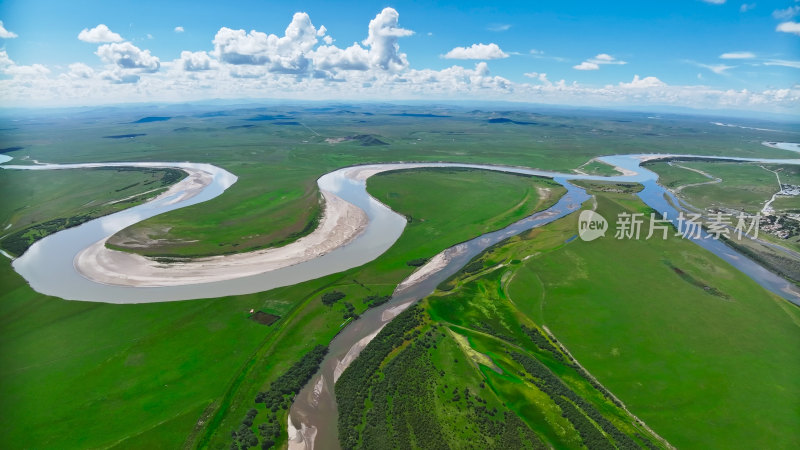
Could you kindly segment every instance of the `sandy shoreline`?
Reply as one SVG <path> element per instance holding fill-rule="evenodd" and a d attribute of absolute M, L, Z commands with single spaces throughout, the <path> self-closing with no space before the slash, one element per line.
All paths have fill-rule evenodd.
<path fill-rule="evenodd" d="M 320 185 L 325 204 L 319 226 L 310 234 L 286 246 L 236 254 L 189 259 L 182 261 L 162 262 L 137 254 L 113 250 L 106 247 L 106 243 L 111 236 L 96 242 L 76 255 L 73 263 L 77 272 L 82 276 L 95 282 L 109 285 L 139 287 L 165 287 L 224 281 L 269 272 L 315 259 L 347 244 L 364 232 L 370 221 L 363 210 L 325 189 Z M 183 168 L 190 175 L 155 199 L 169 199 L 168 204 L 173 204 L 193 197 L 214 181 L 210 173 L 197 169 Z M 342 173 L 347 180 L 363 183 L 372 176 L 382 172 L 431 166 L 426 163 L 400 164 L 353 166 Z M 399 291 L 425 278 L 445 265 L 451 255 L 443 253 L 437 255 L 397 287 Z"/>
<path fill-rule="evenodd" d="M 190 259 L 185 261 L 165 263 L 137 254 L 113 250 L 106 247 L 108 237 L 93 244 L 76 255 L 74 265 L 78 273 L 88 279 L 102 284 L 137 287 L 160 287 L 185 285 L 229 280 L 259 274 L 310 261 L 347 244 L 364 232 L 370 220 L 363 210 L 325 189 L 320 189 L 325 203 L 318 227 L 310 234 L 286 246 L 236 254 Z M 194 197 L 213 181 L 213 176 L 206 172 L 194 169 L 182 169 L 190 175 L 159 196 L 156 200 L 167 198 L 171 204 Z M 350 180 L 361 182 L 378 173 L 408 167 L 402 164 L 354 167 L 343 174 Z"/>
<path fill-rule="evenodd" d="M 133 286 L 170 286 L 219 281 L 254 275 L 311 260 L 329 252 L 348 243 L 364 231 L 368 222 L 367 213 L 328 191 L 322 191 L 325 205 L 319 226 L 310 234 L 286 246 L 239 254 L 199 258 L 181 262 L 164 263 L 136 254 L 112 250 L 105 247 L 106 239 L 101 240 L 79 253 L 75 259 L 75 266 L 80 274 L 91 280 L 106 284 Z M 196 195 L 195 189 L 202 189 L 200 180 L 195 178 L 193 187 L 171 202 Z"/>
<path fill-rule="evenodd" d="M 88 279 L 102 284 L 137 287 L 164 287 L 223 281 L 269 272 L 315 259 L 347 244 L 364 232 L 369 222 L 367 215 L 362 209 L 342 199 L 331 191 L 320 189 L 325 203 L 318 227 L 310 234 L 286 246 L 230 255 L 197 258 L 167 263 L 136 254 L 109 249 L 105 246 L 109 237 L 94 243 L 76 255 L 74 265 L 78 273 Z M 205 171 L 194 169 L 182 169 L 190 175 L 159 196 L 156 200 L 169 198 L 168 205 L 194 197 L 213 181 L 213 176 Z M 370 177 L 378 173 L 398 169 L 409 168 L 409 164 L 387 164 L 378 166 L 356 166 L 344 172 L 345 179 L 363 183 Z"/>

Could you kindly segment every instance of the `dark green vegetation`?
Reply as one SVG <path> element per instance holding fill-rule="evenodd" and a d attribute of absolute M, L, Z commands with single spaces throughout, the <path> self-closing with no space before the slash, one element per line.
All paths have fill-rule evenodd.
<path fill-rule="evenodd" d="M 643 188 L 642 184 L 636 183 L 601 182 L 595 181 L 573 180 L 571 183 L 584 188 L 589 192 L 626 193 L 630 194 L 640 192 Z"/>
<path fill-rule="evenodd" d="M 661 243 L 611 245 L 608 240 L 563 242 L 575 234 L 575 224 L 565 221 L 515 240 L 453 282 L 453 291 L 424 303 L 420 334 L 395 351 L 423 373 L 432 366 L 445 372 L 435 387 L 436 416 L 460 443 L 472 438 L 480 445 L 543 441 L 572 449 L 583 439 L 553 400 L 536 387 L 535 378 L 510 356 L 514 351 L 538 359 L 621 431 L 642 445 L 659 442 L 627 417 L 564 353 L 538 347 L 520 325 L 539 330 L 556 349 L 562 349 L 542 325 L 546 324 L 588 370 L 645 421 L 679 447 L 797 447 L 796 412 L 786 405 L 797 396 L 798 354 L 785 343 L 797 342 L 797 312 L 688 243 L 673 250 Z M 349 302 L 355 315 L 386 298 L 413 269 L 407 262 L 432 256 L 446 247 L 513 220 L 525 207 L 542 209 L 556 200 L 561 191 L 538 179 L 453 171 L 387 174 L 370 179 L 369 191 L 412 219 L 397 244 L 373 263 L 325 278 L 257 294 L 196 301 L 121 306 L 64 301 L 34 293 L 6 262 L 0 262 L 0 393 L 0 441 L 6 447 L 227 448 L 248 418 L 254 422 L 242 436 L 283 446 L 286 411 L 279 408 L 273 419 L 255 398 L 340 331 Z M 20 147 L 9 154 L 49 162 L 183 160 L 218 164 L 240 177 L 231 189 L 215 200 L 147 221 L 132 231 L 167 243 L 150 249 L 154 254 L 217 254 L 276 245 L 313 228 L 319 209 L 315 179 L 328 171 L 351 164 L 403 160 L 486 162 L 568 171 L 601 154 L 649 151 L 787 157 L 793 154 L 760 146 L 762 140 L 792 140 L 793 135 L 716 127 L 703 118 L 666 117 L 654 122 L 641 113 L 503 112 L 501 116 L 537 125 L 488 124 L 495 112 L 437 108 L 337 105 L 326 109 L 294 107 L 172 108 L 169 122 L 130 123 L 151 112 L 109 109 L 54 117 L 30 117 L 4 132 L 4 147 Z M 728 302 L 682 279 L 663 262 L 665 258 L 692 277 L 731 296 Z M 382 392 L 404 392 L 424 379 L 391 376 Z M 27 178 L 10 183 L 11 178 L 66 174 L 0 171 L 2 186 L 28 186 Z M 371 135 L 390 145 L 362 145 L 358 140 L 329 143 L 326 139 Z M 281 318 L 267 327 L 250 318 L 250 309 Z M 319 300 L 330 290 L 347 295 L 329 307 Z M 10 217 L 15 208 L 7 195 L 0 204 L 0 212 Z M 533 186 L 550 190 L 546 203 L 538 203 Z M 44 204 L 49 195 L 41 191 L 29 204 Z M 614 203 L 600 202 L 601 212 L 614 214 Z M 486 278 L 491 273 L 515 272 L 512 278 Z M 271 126 L 275 120 L 297 122 L 303 126 Z M 509 287 L 506 301 L 497 301 L 501 285 Z M 142 133 L 132 140 L 102 137 Z M 612 281 L 598 287 L 590 281 L 605 277 Z M 496 256 L 509 264 L 497 269 Z M 597 425 L 609 442 L 618 442 Z"/>
<path fill-rule="evenodd" d="M 433 360 L 441 355 L 438 350 L 442 344 L 442 352 L 452 353 L 452 341 L 445 342 L 446 334 L 437 327 L 431 327 L 425 311 L 417 306 L 412 306 L 387 325 L 342 375 L 336 385 L 336 395 L 339 412 L 339 438 L 342 448 L 404 448 L 413 447 L 436 448 L 545 448 L 534 432 L 494 396 L 490 394 L 491 402 L 485 400 L 485 383 L 461 389 L 457 386 L 450 390 L 445 381 L 454 382 L 442 368 L 450 366 Z"/>
<path fill-rule="evenodd" d="M 254 321 L 263 325 L 267 325 L 267 326 L 271 325 L 280 319 L 280 316 L 279 316 L 261 311 L 255 311 L 249 318 Z"/>
<path fill-rule="evenodd" d="M 326 306 L 330 306 L 346 296 L 343 292 L 337 291 L 332 291 L 324 294 L 321 299 L 322 303 L 326 305 Z"/>
<path fill-rule="evenodd" d="M 283 411 L 280 416 L 286 415 L 294 397 L 319 369 L 321 363 L 328 350 L 326 346 L 317 345 L 271 384 L 268 390 L 259 393 L 255 398 L 255 404 L 264 404 L 265 414 L 256 419 L 259 411 L 255 408 L 249 410 L 238 429 L 231 432 L 233 440 L 232 448 L 245 448 L 254 447 L 260 443 L 262 448 L 270 448 L 279 440 L 286 437 L 285 429 L 279 419 L 279 411 Z M 254 425 L 258 430 L 258 438 L 253 430 Z"/>
<path fill-rule="evenodd" d="M 800 260 L 787 252 L 765 242 L 747 239 L 740 240 L 734 236 L 731 238 L 720 237 L 730 246 L 751 259 L 757 262 L 769 270 L 800 286 Z"/>
<path fill-rule="evenodd" d="M 36 241 L 59 230 L 79 225 L 89 220 L 134 206 L 163 192 L 167 187 L 183 178 L 186 174 L 180 170 L 161 169 L 107 168 L 98 169 L 51 171 L 4 171 L 0 177 L 0 189 L 3 193 L 3 206 L 0 210 L 0 225 L 4 230 L 0 242 L 0 246 L 12 255 L 19 256 Z"/>

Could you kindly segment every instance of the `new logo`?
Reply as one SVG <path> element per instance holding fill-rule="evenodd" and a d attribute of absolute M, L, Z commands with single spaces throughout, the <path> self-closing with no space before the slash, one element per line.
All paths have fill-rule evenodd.
<path fill-rule="evenodd" d="M 585 241 L 591 241 L 605 235 L 608 229 L 608 224 L 605 218 L 599 214 L 591 210 L 583 210 L 579 217 L 578 228 L 578 233 L 581 239 Z"/>

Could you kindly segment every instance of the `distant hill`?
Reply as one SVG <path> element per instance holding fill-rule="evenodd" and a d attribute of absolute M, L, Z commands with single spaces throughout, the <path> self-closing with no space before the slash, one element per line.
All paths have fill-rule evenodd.
<path fill-rule="evenodd" d="M 111 139 L 115 139 L 134 138 L 140 136 L 144 136 L 147 134 L 141 133 L 136 133 L 132 134 L 113 135 L 105 136 L 102 137 L 106 138 Z"/>
<path fill-rule="evenodd" d="M 325 141 L 332 144 L 337 144 L 343 142 L 350 142 L 354 141 L 358 142 L 363 146 L 372 146 L 389 145 L 388 143 L 383 141 L 374 135 L 368 134 L 362 134 L 358 135 L 348 136 L 340 138 L 329 138 Z"/>
<path fill-rule="evenodd" d="M 275 115 L 262 114 L 243 120 L 252 121 L 268 121 L 286 119 L 293 119 L 295 118 L 290 116 L 284 115 Z"/>
<path fill-rule="evenodd" d="M 452 117 L 448 115 L 441 115 L 426 113 L 395 113 L 393 114 L 389 114 L 390 116 L 409 117 L 432 118 L 441 118 Z"/>
<path fill-rule="evenodd" d="M 365 146 L 372 146 L 389 145 L 388 143 L 381 140 L 375 136 L 370 134 L 362 134 L 360 135 L 356 135 L 348 137 L 347 139 L 352 141 L 356 141 L 360 142 L 360 145 Z"/>
<path fill-rule="evenodd" d="M 172 117 L 149 116 L 148 116 L 140 119 L 131 123 L 137 124 L 138 123 L 142 123 L 157 122 L 170 120 Z"/>
<path fill-rule="evenodd" d="M 488 120 L 488 123 L 494 124 L 503 123 L 508 123 L 520 125 L 538 125 L 538 123 L 536 122 L 532 122 L 518 121 L 503 117 L 499 117 L 501 118 L 493 118 Z"/>

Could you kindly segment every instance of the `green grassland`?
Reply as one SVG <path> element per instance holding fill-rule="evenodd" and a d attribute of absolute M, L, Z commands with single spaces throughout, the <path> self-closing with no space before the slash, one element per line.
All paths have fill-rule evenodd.
<path fill-rule="evenodd" d="M 0 408 L 4 413 L 0 439 L 7 447 L 187 447 L 231 448 L 231 431 L 239 429 L 252 408 L 259 408 L 250 428 L 256 434 L 269 415 L 254 399 L 319 344 L 327 344 L 347 320 L 349 302 L 357 315 L 368 306 L 363 299 L 387 295 L 414 269 L 407 262 L 432 256 L 444 248 L 553 203 L 562 190 L 547 181 L 507 175 L 457 171 L 442 173 L 424 171 L 378 175 L 369 181 L 369 192 L 412 219 L 395 246 L 366 266 L 297 285 L 251 295 L 171 303 L 125 306 L 64 301 L 34 293 L 6 262 L 0 262 Z M 793 154 L 760 145 L 763 140 L 791 140 L 791 136 L 712 126 L 706 118 L 670 117 L 650 121 L 644 114 L 570 111 L 512 112 L 472 111 L 455 107 L 423 108 L 447 117 L 425 118 L 394 115 L 417 111 L 414 107 L 338 105 L 324 109 L 288 106 L 226 108 L 158 107 L 80 111 L 68 115 L 25 117 L 4 130 L 4 145 L 24 147 L 8 155 L 50 162 L 131 161 L 186 161 L 215 163 L 237 175 L 240 181 L 215 200 L 155 217 L 130 230 L 173 242 L 151 251 L 157 254 L 204 255 L 234 252 L 284 243 L 308 231 L 320 211 L 315 179 L 333 169 L 352 164 L 393 161 L 452 161 L 505 164 L 569 171 L 602 154 L 652 152 L 788 157 Z M 796 337 L 797 310 L 765 294 L 762 289 L 688 243 L 673 251 L 665 244 L 641 245 L 629 254 L 603 241 L 563 243 L 574 234 L 575 224 L 564 220 L 511 241 L 506 269 L 517 275 L 500 281 L 509 291 L 467 301 L 471 308 L 492 312 L 494 304 L 507 297 L 506 313 L 530 327 L 547 325 L 581 362 L 636 413 L 677 445 L 723 447 L 738 442 L 760 444 L 765 432 L 779 436 L 774 445 L 797 444 L 790 423 L 798 418 L 785 404 L 797 396 L 797 355 L 782 344 Z M 490 442 L 516 442 L 533 430 L 542 441 L 568 447 L 578 442 L 570 424 L 535 386 L 537 378 L 501 348 L 511 348 L 490 332 L 508 333 L 496 320 L 487 327 L 434 315 L 434 300 L 424 306 L 438 332 L 437 351 L 413 359 L 444 369 L 448 392 L 436 391 L 437 414 L 462 443 L 477 433 L 463 388 L 480 394 L 480 403 L 513 423 L 516 436 L 499 434 Z M 628 417 L 579 374 L 523 340 L 512 351 L 538 359 L 624 433 L 637 438 Z M 606 311 L 579 294 L 596 287 L 586 278 L 571 276 L 591 270 L 595 281 L 628 259 L 631 265 L 597 294 L 610 302 Z M 666 256 L 677 267 L 731 297 L 725 301 L 704 292 L 660 262 Z M 65 215 L 84 204 L 78 198 L 40 210 L 45 222 Z M 68 181 L 90 194 L 84 202 L 111 194 L 88 174 L 86 180 Z M 457 299 L 475 276 L 483 277 L 495 263 L 486 259 L 484 270 L 452 281 L 450 296 Z M 606 195 L 600 210 L 611 213 L 617 208 L 642 208 L 639 202 Z M 467 356 L 479 358 L 473 351 L 492 357 L 504 375 L 476 364 L 462 370 Z M 556 295 L 574 301 L 581 315 L 570 314 L 551 305 Z M 281 317 L 268 327 L 250 319 L 250 309 Z M 47 190 L 36 190 L 24 204 L 44 204 L 49 198 Z M 11 217 L 22 204 L 0 202 L 0 217 Z M 334 290 L 346 296 L 329 307 L 320 298 Z M 132 124 L 138 118 L 155 115 L 172 117 L 166 121 Z M 458 384 L 461 399 L 446 404 Z M 608 362 L 609 343 L 621 352 Z M 278 424 L 286 424 L 286 410 L 278 409 Z M 518 122 L 489 123 L 499 115 Z M 531 399 L 543 409 L 525 407 L 525 399 Z M 497 280 L 487 278 L 482 284 L 496 289 Z M 551 190 L 544 202 L 537 187 Z M 650 296 L 660 302 L 648 312 Z M 585 250 L 603 244 L 602 252 Z M 603 258 L 614 254 L 616 265 Z M 335 144 L 326 139 L 349 138 Z"/>
<path fill-rule="evenodd" d="M 580 167 L 579 170 L 589 175 L 612 176 L 617 176 L 622 174 L 612 166 L 597 160 L 594 160 Z"/>
<path fill-rule="evenodd" d="M 764 204 L 779 188 L 776 176 L 758 165 L 752 164 L 722 163 L 685 163 L 687 167 L 698 169 L 723 180 L 718 183 L 686 188 L 683 192 L 689 202 L 700 208 L 725 207 L 741 210 L 754 214 L 758 212 Z M 785 173 L 792 173 L 799 169 L 792 166 L 779 167 Z M 789 179 L 800 178 L 789 175 Z M 773 170 L 776 168 L 768 167 Z"/>
<path fill-rule="evenodd" d="M 800 310 L 764 290 L 720 260 L 691 243 L 673 237 L 667 240 L 631 240 L 599 239 L 588 243 L 578 240 L 562 244 L 576 230 L 574 216 L 530 234 L 496 253 L 500 256 L 520 259 L 531 254 L 509 278 L 508 285 L 501 285 L 511 301 L 538 324 L 547 327 L 600 382 L 621 399 L 637 415 L 677 447 L 726 448 L 794 447 L 800 439 L 792 424 L 799 420 L 796 402 L 800 395 L 800 355 L 795 344 L 800 336 Z M 640 202 L 620 194 L 598 195 L 598 211 L 607 218 L 621 212 L 641 209 Z"/>
<path fill-rule="evenodd" d="M 708 182 L 712 180 L 699 173 L 685 169 L 676 165 L 679 164 L 683 165 L 683 163 L 676 163 L 670 164 L 667 162 L 658 161 L 645 163 L 644 166 L 659 175 L 658 183 L 670 189 L 675 189 L 679 187 L 691 184 Z"/>
<path fill-rule="evenodd" d="M 368 306 L 361 300 L 371 295 L 387 295 L 412 269 L 405 262 L 416 257 L 430 257 L 442 249 L 483 231 L 484 222 L 502 226 L 516 219 L 517 214 L 526 214 L 553 203 L 564 190 L 548 180 L 495 173 L 437 170 L 379 175 L 371 180 L 370 191 L 378 197 L 393 194 L 410 205 L 398 211 L 418 219 L 411 222 L 395 247 L 371 264 L 336 275 L 264 293 L 218 299 L 139 305 L 111 305 L 65 301 L 36 294 L 3 262 L 2 275 L 0 369 L 2 410 L 15 412 L 2 426 L 2 440 L 13 447 L 75 445 L 85 447 L 112 446 L 135 448 L 154 446 L 178 446 L 186 440 L 216 448 L 229 448 L 231 429 L 237 429 L 246 412 L 255 406 L 253 398 L 315 345 L 327 343 L 341 328 L 346 302 L 352 303 L 360 313 Z M 269 327 L 248 319 L 250 308 L 282 317 Z M 347 297 L 329 308 L 319 298 L 331 289 L 345 292 Z M 416 206 L 408 199 L 434 193 L 441 197 Z M 492 203 L 491 209 L 469 208 L 479 203 Z M 546 199 L 539 195 L 536 187 L 550 190 Z M 262 411 L 254 426 L 267 415 Z"/>
<path fill-rule="evenodd" d="M 396 431 L 399 410 L 428 411 L 419 425 L 408 418 L 407 426 L 423 435 L 443 435 L 458 448 L 480 442 L 475 428 L 511 411 L 533 430 L 541 441 L 558 448 L 573 448 L 590 440 L 589 448 L 608 447 L 609 433 L 598 425 L 581 435 L 578 424 L 541 387 L 541 379 L 524 369 L 537 364 L 519 365 L 526 358 L 533 358 L 559 376 L 565 385 L 600 412 L 618 430 L 641 445 L 662 445 L 604 393 L 610 391 L 641 419 L 677 448 L 793 448 L 799 444 L 797 400 L 800 394 L 800 309 L 765 291 L 719 259 L 691 243 L 674 237 L 666 240 L 617 240 L 609 237 L 590 242 L 569 239 L 578 227 L 575 214 L 515 238 L 486 252 L 422 303 L 423 314 L 389 353 L 377 346 L 366 348 L 381 364 L 361 367 L 339 379 L 337 393 L 349 383 L 368 383 L 368 399 L 342 393 L 342 400 L 358 402 L 349 406 L 349 428 L 357 431 L 342 443 L 368 448 L 375 430 Z M 646 207 L 631 194 L 596 191 L 599 213 L 610 218 L 623 211 L 638 212 Z M 594 384 L 557 345 L 559 341 L 602 385 Z M 483 402 L 500 415 L 486 417 L 478 408 Z M 492 448 L 495 442 L 491 434 L 476 447 Z M 465 388 L 474 394 L 472 404 L 463 402 Z M 539 330 L 536 342 L 521 326 Z M 400 359 L 408 370 L 399 371 L 394 361 Z"/>
<path fill-rule="evenodd" d="M 336 391 L 340 414 L 340 441 L 343 448 L 374 448 L 384 442 L 403 447 L 403 443 L 433 448 L 577 448 L 585 444 L 590 448 L 630 448 L 655 444 L 659 441 L 639 425 L 607 395 L 593 385 L 588 376 L 539 329 L 514 306 L 497 286 L 508 273 L 491 269 L 451 294 L 431 296 L 415 311 L 408 312 L 385 328 L 337 382 Z"/>
<path fill-rule="evenodd" d="M 18 256 L 34 241 L 67 227 L 78 225 L 92 219 L 134 206 L 164 191 L 168 186 L 184 177 L 184 172 L 171 169 L 108 168 L 104 169 L 33 171 L 0 170 L 0 189 L 3 193 L 2 207 L 0 207 L 0 225 L 1 229 L 0 246 L 11 254 Z"/>
<path fill-rule="evenodd" d="M 744 211 L 753 214 L 757 213 L 779 188 L 776 176 L 772 171 L 777 171 L 783 184 L 800 184 L 800 168 L 793 166 L 751 164 L 720 162 L 703 162 L 681 161 L 669 165 L 663 162 L 651 164 L 647 167 L 659 174 L 659 183 L 672 189 L 690 184 L 712 181 L 698 173 L 678 166 L 699 170 L 723 181 L 718 183 L 687 187 L 681 191 L 681 195 L 692 205 L 703 209 L 725 207 Z M 800 198 L 786 198 L 776 208 L 800 208 Z"/>
<path fill-rule="evenodd" d="M 542 111 L 481 111 L 448 106 L 421 109 L 445 117 L 418 117 L 397 115 L 415 111 L 414 107 L 383 105 L 358 106 L 341 104 L 321 109 L 301 106 L 231 107 L 174 106 L 170 107 L 84 111 L 64 117 L 35 117 L 4 131 L 6 144 L 24 148 L 8 154 L 18 159 L 27 157 L 50 162 L 125 161 L 161 160 L 207 162 L 222 166 L 240 178 L 225 195 L 208 202 L 153 218 L 127 230 L 126 236 L 149 236 L 163 245 L 128 250 L 154 255 L 206 255 L 228 253 L 281 244 L 309 232 L 320 211 L 315 179 L 328 171 L 351 164 L 394 161 L 448 161 L 507 164 L 570 172 L 598 155 L 647 152 L 719 154 L 747 156 L 789 157 L 792 153 L 762 146 L 762 140 L 791 140 L 792 135 L 741 130 L 710 125 L 706 118 L 663 116 L 658 121 L 637 113 L 581 112 L 564 110 Z M 157 112 L 168 121 L 131 123 Z M 489 122 L 499 116 L 527 124 Z M 137 137 L 110 139 L 104 136 L 133 135 Z M 332 143 L 334 139 L 369 136 Z M 375 145 L 377 140 L 389 145 Z"/>
<path fill-rule="evenodd" d="M 800 167 L 789 165 L 751 164 L 719 162 L 703 162 L 681 161 L 670 165 L 664 162 L 653 163 L 647 166 L 659 174 L 659 183 L 672 189 L 691 184 L 706 182 L 711 180 L 690 169 L 699 170 L 723 181 L 716 183 L 712 183 L 687 187 L 679 192 L 680 196 L 693 206 L 702 209 L 720 209 L 742 211 L 752 214 L 759 213 L 764 205 L 779 189 L 777 173 L 782 184 L 800 185 Z M 771 270 L 779 272 L 795 283 L 798 277 L 797 261 L 780 252 L 758 243 L 743 243 L 744 251 L 764 262 Z M 781 215 L 800 210 L 800 197 L 777 197 L 772 206 L 777 214 Z M 796 251 L 800 250 L 800 234 L 783 239 L 762 231 L 758 236 L 764 240 Z M 784 271 L 787 267 L 792 268 L 788 272 Z M 786 222 L 792 219 L 782 218 Z"/>

